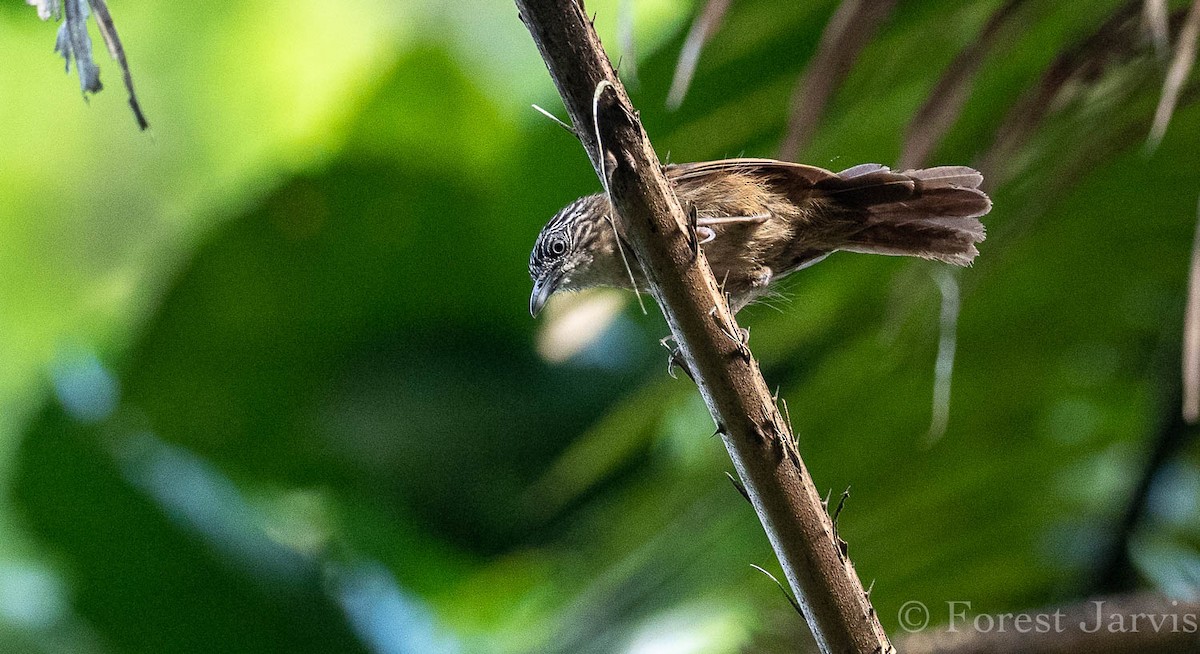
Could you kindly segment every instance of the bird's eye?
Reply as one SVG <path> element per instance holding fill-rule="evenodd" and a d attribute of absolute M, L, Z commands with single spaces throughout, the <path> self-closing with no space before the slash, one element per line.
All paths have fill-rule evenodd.
<path fill-rule="evenodd" d="M 565 238 L 553 238 L 548 245 L 550 253 L 555 256 L 561 256 L 567 251 L 567 244 Z"/>

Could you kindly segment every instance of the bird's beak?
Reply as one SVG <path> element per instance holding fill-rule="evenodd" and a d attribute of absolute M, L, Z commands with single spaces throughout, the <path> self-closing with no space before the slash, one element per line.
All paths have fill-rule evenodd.
<path fill-rule="evenodd" d="M 536 317 L 543 307 L 552 293 L 555 291 L 560 281 L 560 277 L 552 272 L 550 272 L 535 281 L 530 299 L 530 312 L 532 316 Z"/>

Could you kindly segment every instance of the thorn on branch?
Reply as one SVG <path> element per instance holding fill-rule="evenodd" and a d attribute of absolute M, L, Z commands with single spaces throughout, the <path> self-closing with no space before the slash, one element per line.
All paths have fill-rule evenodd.
<path fill-rule="evenodd" d="M 838 504 L 832 516 L 833 535 L 840 555 L 843 560 L 846 560 L 848 556 L 848 543 L 840 537 L 838 520 L 843 509 L 850 494 L 850 490 L 848 486 L 843 492 Z"/>
<path fill-rule="evenodd" d="M 763 414 L 763 425 L 769 429 L 770 433 L 773 437 L 778 438 L 780 431 L 778 424 L 774 418 L 774 413 L 769 406 L 769 405 L 764 402 L 762 406 Z"/>
<path fill-rule="evenodd" d="M 839 517 L 845 506 L 846 502 L 850 495 L 850 488 L 848 487 L 843 492 L 838 504 L 832 515 L 832 522 L 835 535 L 837 534 Z"/>
<path fill-rule="evenodd" d="M 717 422 L 716 428 L 712 436 L 714 437 L 719 435 L 724 437 L 726 434 L 726 429 L 723 423 Z"/>
<path fill-rule="evenodd" d="M 682 349 L 678 347 L 672 347 L 667 342 L 673 340 L 673 336 L 667 336 L 660 340 L 660 344 L 669 351 L 667 366 L 668 375 L 673 379 L 678 379 L 673 370 L 677 368 L 683 371 L 685 375 L 695 383 L 696 379 L 688 364 L 686 359 L 682 354 Z"/>
<path fill-rule="evenodd" d="M 768 419 L 774 432 L 777 444 L 781 451 L 781 457 L 788 459 L 799 472 L 803 470 L 798 450 L 798 441 L 794 433 L 791 423 L 790 414 L 787 409 L 786 401 L 780 401 L 780 390 L 778 386 L 772 398 L 778 412 L 779 420 L 775 417 L 775 413 L 767 412 Z M 785 420 L 787 427 L 786 433 L 779 419 Z M 784 438 L 785 433 L 789 438 Z M 782 409 L 778 408 L 782 403 Z"/>
<path fill-rule="evenodd" d="M 802 471 L 802 463 L 800 459 L 797 446 L 794 440 L 779 439 L 780 441 L 779 445 L 783 450 L 786 457 L 793 465 L 797 471 Z"/>
<path fill-rule="evenodd" d="M 803 616 L 803 612 L 799 604 L 779 581 L 775 576 L 763 568 L 754 564 L 749 564 L 755 569 L 762 573 L 772 580 L 785 596 L 797 614 Z"/>
<path fill-rule="evenodd" d="M 725 474 L 735 488 L 747 502 L 753 503 L 743 483 L 726 470 Z"/>
<path fill-rule="evenodd" d="M 565 122 L 547 110 L 536 104 L 532 104 L 531 107 L 535 110 L 551 120 L 578 139 L 580 138 L 575 128 Z"/>
<path fill-rule="evenodd" d="M 697 233 L 698 225 L 698 210 L 697 206 L 693 204 L 688 207 L 688 233 L 687 231 L 688 246 L 691 253 L 691 260 L 694 264 L 698 260 L 700 253 L 700 245 Z"/>
<path fill-rule="evenodd" d="M 748 346 L 749 336 L 749 329 L 738 327 L 732 324 L 732 318 L 729 324 L 727 324 L 721 320 L 718 312 L 718 308 L 715 306 L 711 308 L 709 313 L 724 335 L 738 345 L 739 354 L 748 365 L 752 359 L 752 354 Z"/>
<path fill-rule="evenodd" d="M 752 422 L 751 425 L 751 430 L 760 445 L 766 445 L 770 440 L 770 436 L 766 432 L 762 426 Z"/>

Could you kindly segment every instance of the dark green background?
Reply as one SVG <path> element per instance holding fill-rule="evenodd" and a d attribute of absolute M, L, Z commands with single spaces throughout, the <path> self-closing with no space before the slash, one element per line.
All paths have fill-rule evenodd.
<path fill-rule="evenodd" d="M 752 511 L 724 477 L 731 467 L 692 383 L 666 377 L 662 317 L 631 302 L 584 354 L 553 364 L 538 356 L 539 322 L 528 318 L 526 258 L 537 229 L 562 205 L 599 187 L 580 146 L 527 105 L 563 112 L 533 45 L 509 3 L 270 2 L 208 6 L 111 0 L 153 130 L 139 135 L 125 108 L 114 65 L 99 57 L 108 89 L 85 104 L 51 52 L 55 28 L 15 1 L 0 16 L 0 437 L 5 498 L 0 505 L 0 650 L 7 652 L 735 652 L 804 630 L 775 585 L 749 565 L 779 570 Z M 1187 444 L 1164 464 L 1132 538 L 1119 525 L 1156 442 L 1178 412 L 1180 340 L 1200 178 L 1200 112 L 1185 102 L 1153 155 L 1142 150 L 1164 68 L 1143 45 L 1062 94 L 1020 149 L 988 171 L 995 204 L 976 266 L 957 275 L 962 301 L 949 428 L 935 443 L 928 439 L 939 326 L 938 264 L 840 253 L 789 282 L 782 300 L 742 312 L 770 385 L 779 387 L 819 489 L 853 491 L 838 525 L 887 629 L 898 637 L 897 609 L 913 599 L 939 610 L 948 601 L 971 601 L 971 612 L 995 612 L 1075 600 L 1097 592 L 1146 587 L 1184 595 L 1197 585 L 1199 453 Z M 662 106 L 694 5 L 678 0 L 638 2 L 635 101 L 662 157 L 675 161 L 776 154 L 791 94 L 836 3 L 738 0 L 702 57 L 693 88 L 677 113 Z M 902 1 L 838 90 L 803 161 L 836 169 L 867 161 L 896 163 L 907 124 L 946 67 L 1001 2 Z M 988 153 L 1004 117 L 1050 65 L 1124 3 L 1030 1 L 988 55 L 963 112 L 930 163 L 971 163 Z M 588 3 L 607 42 L 615 45 L 616 1 Z M 1114 550 L 1131 554 L 1115 582 L 1103 574 Z"/>

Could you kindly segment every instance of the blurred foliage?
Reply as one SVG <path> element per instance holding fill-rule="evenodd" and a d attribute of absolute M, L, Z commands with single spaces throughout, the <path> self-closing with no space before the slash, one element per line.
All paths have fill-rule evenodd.
<path fill-rule="evenodd" d="M 0 437 L 6 495 L 0 509 L 0 649 L 6 652 L 730 652 L 796 638 L 804 629 L 774 585 L 748 564 L 778 570 L 755 516 L 723 475 L 730 466 L 692 383 L 665 376 L 664 322 L 629 301 L 599 337 L 562 365 L 538 357 L 539 323 L 528 319 L 525 263 L 534 234 L 556 209 L 599 186 L 578 144 L 527 105 L 560 106 L 534 48 L 510 3 L 320 1 L 221 6 L 112 2 L 152 130 L 139 135 L 117 89 L 81 102 L 73 80 L 57 78 L 52 29 L 19 2 L 0 5 L 0 354 Z M 838 524 L 888 630 L 904 601 L 968 601 L 980 613 L 1065 601 L 1097 591 L 1112 549 L 1128 547 L 1136 583 L 1185 595 L 1198 585 L 1200 454 L 1193 444 L 1163 466 L 1132 539 L 1119 529 L 1155 441 L 1178 409 L 1179 342 L 1200 175 L 1200 109 L 1184 103 L 1152 156 L 1141 150 L 1163 74 L 1148 51 L 1115 61 L 1056 103 L 1017 152 L 997 164 L 988 239 L 974 268 L 964 271 L 949 432 L 928 441 L 940 298 L 931 263 L 842 254 L 796 277 L 782 300 L 743 313 L 770 384 L 778 385 L 819 488 L 853 491 Z M 662 107 L 694 5 L 676 0 L 634 2 L 639 80 L 632 96 L 662 156 L 677 161 L 773 153 L 785 128 L 789 96 L 836 4 L 738 0 L 704 52 L 686 103 L 674 114 Z M 838 91 L 805 161 L 834 168 L 898 158 L 906 126 L 945 68 L 1002 2 L 902 2 Z M 984 63 L 965 109 L 930 163 L 978 163 L 1010 110 L 1059 55 L 1093 32 L 1122 2 L 1071 4 L 1034 0 Z M 606 43 L 616 43 L 618 1 L 588 2 Z"/>

